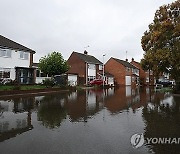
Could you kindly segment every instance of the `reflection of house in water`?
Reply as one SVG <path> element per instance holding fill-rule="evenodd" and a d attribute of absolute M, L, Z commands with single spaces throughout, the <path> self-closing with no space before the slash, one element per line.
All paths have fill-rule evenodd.
<path fill-rule="evenodd" d="M 119 113 L 121 111 L 130 107 L 134 110 L 138 108 L 147 104 L 147 100 L 148 100 L 147 96 L 146 91 L 141 91 L 141 93 L 139 88 L 134 88 L 134 89 L 129 86 L 123 87 L 116 89 L 114 89 L 114 93 L 113 97 L 109 97 L 107 94 L 107 97 L 105 99 L 105 108 L 106 106 L 108 110 L 113 113 Z M 149 98 L 149 95 L 148 96 Z"/>
<path fill-rule="evenodd" d="M 69 95 L 72 97 L 68 97 L 68 99 L 65 106 L 66 106 L 68 113 L 69 116 L 72 121 L 87 121 L 87 119 L 92 117 L 95 114 L 100 111 L 103 107 L 102 103 L 99 102 L 101 96 L 102 98 L 102 90 L 84 90 L 82 91 L 77 91 L 76 93 Z"/>
<path fill-rule="evenodd" d="M 1 142 L 10 138 L 14 137 L 18 134 L 20 134 L 30 130 L 34 128 L 33 127 L 31 123 L 31 112 L 30 108 L 27 103 L 27 101 L 24 105 L 23 102 L 18 103 L 14 100 L 6 101 L 2 101 L 1 99 L 0 104 L 0 114 L 1 112 L 0 119 L 0 142 Z"/>

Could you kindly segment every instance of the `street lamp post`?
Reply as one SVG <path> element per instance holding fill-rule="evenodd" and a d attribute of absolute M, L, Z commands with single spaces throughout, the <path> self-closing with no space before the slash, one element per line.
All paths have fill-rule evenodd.
<path fill-rule="evenodd" d="M 103 89 L 104 87 L 104 58 L 106 54 L 104 54 L 103 57 Z"/>

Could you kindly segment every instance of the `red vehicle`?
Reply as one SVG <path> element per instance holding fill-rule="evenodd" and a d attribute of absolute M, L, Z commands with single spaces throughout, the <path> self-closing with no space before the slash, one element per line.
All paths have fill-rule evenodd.
<path fill-rule="evenodd" d="M 101 79 L 95 79 L 91 81 L 88 83 L 91 85 L 102 85 L 103 84 L 103 80 Z M 105 82 L 104 83 L 105 85 Z"/>

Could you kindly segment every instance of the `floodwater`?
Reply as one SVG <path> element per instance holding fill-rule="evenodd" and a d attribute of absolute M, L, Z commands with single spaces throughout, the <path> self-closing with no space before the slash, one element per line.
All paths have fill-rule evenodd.
<path fill-rule="evenodd" d="M 51 153 L 84 154 L 89 154 L 94 153 L 101 154 L 117 154 L 121 153 L 123 154 L 130 153 L 134 154 L 145 153 L 180 153 L 180 142 L 175 142 L 157 143 L 157 138 L 180 138 L 180 97 L 171 95 L 170 93 L 161 93 L 148 88 L 138 89 L 132 89 L 128 87 L 116 89 L 112 88 L 104 90 L 101 89 L 97 90 L 90 89 L 71 92 L 56 93 L 40 96 L 32 96 L 0 98 L 0 154 L 7 154 L 15 153 L 20 154 L 47 154 Z M 143 133 L 144 139 L 139 142 L 137 140 L 133 142 L 132 135 Z M 155 138 L 151 142 L 147 143 L 147 138 Z"/>

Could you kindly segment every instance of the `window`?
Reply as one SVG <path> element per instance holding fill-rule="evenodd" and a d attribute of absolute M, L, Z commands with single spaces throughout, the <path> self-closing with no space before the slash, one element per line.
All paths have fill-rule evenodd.
<path fill-rule="evenodd" d="M 149 77 L 147 77 L 146 80 L 146 82 L 149 82 Z"/>
<path fill-rule="evenodd" d="M 40 77 L 40 71 L 38 70 L 36 70 L 36 77 Z"/>
<path fill-rule="evenodd" d="M 133 75 L 132 80 L 134 83 L 135 81 L 135 77 Z"/>
<path fill-rule="evenodd" d="M 88 64 L 88 69 L 92 69 L 95 70 L 96 69 L 94 64 Z"/>
<path fill-rule="evenodd" d="M 11 56 L 11 50 L 7 49 L 0 49 L 0 57 L 5 57 L 10 58 Z"/>
<path fill-rule="evenodd" d="M 94 76 L 88 76 L 88 82 L 93 80 L 97 77 Z"/>
<path fill-rule="evenodd" d="M 0 71 L 0 78 L 10 78 L 10 71 Z"/>
<path fill-rule="evenodd" d="M 20 51 L 20 58 L 23 59 L 28 60 L 29 56 L 28 52 L 26 52 Z"/>
<path fill-rule="evenodd" d="M 103 65 L 99 65 L 99 70 L 103 70 Z"/>
<path fill-rule="evenodd" d="M 44 73 L 39 70 L 36 70 L 36 77 L 47 77 L 47 74 Z"/>

